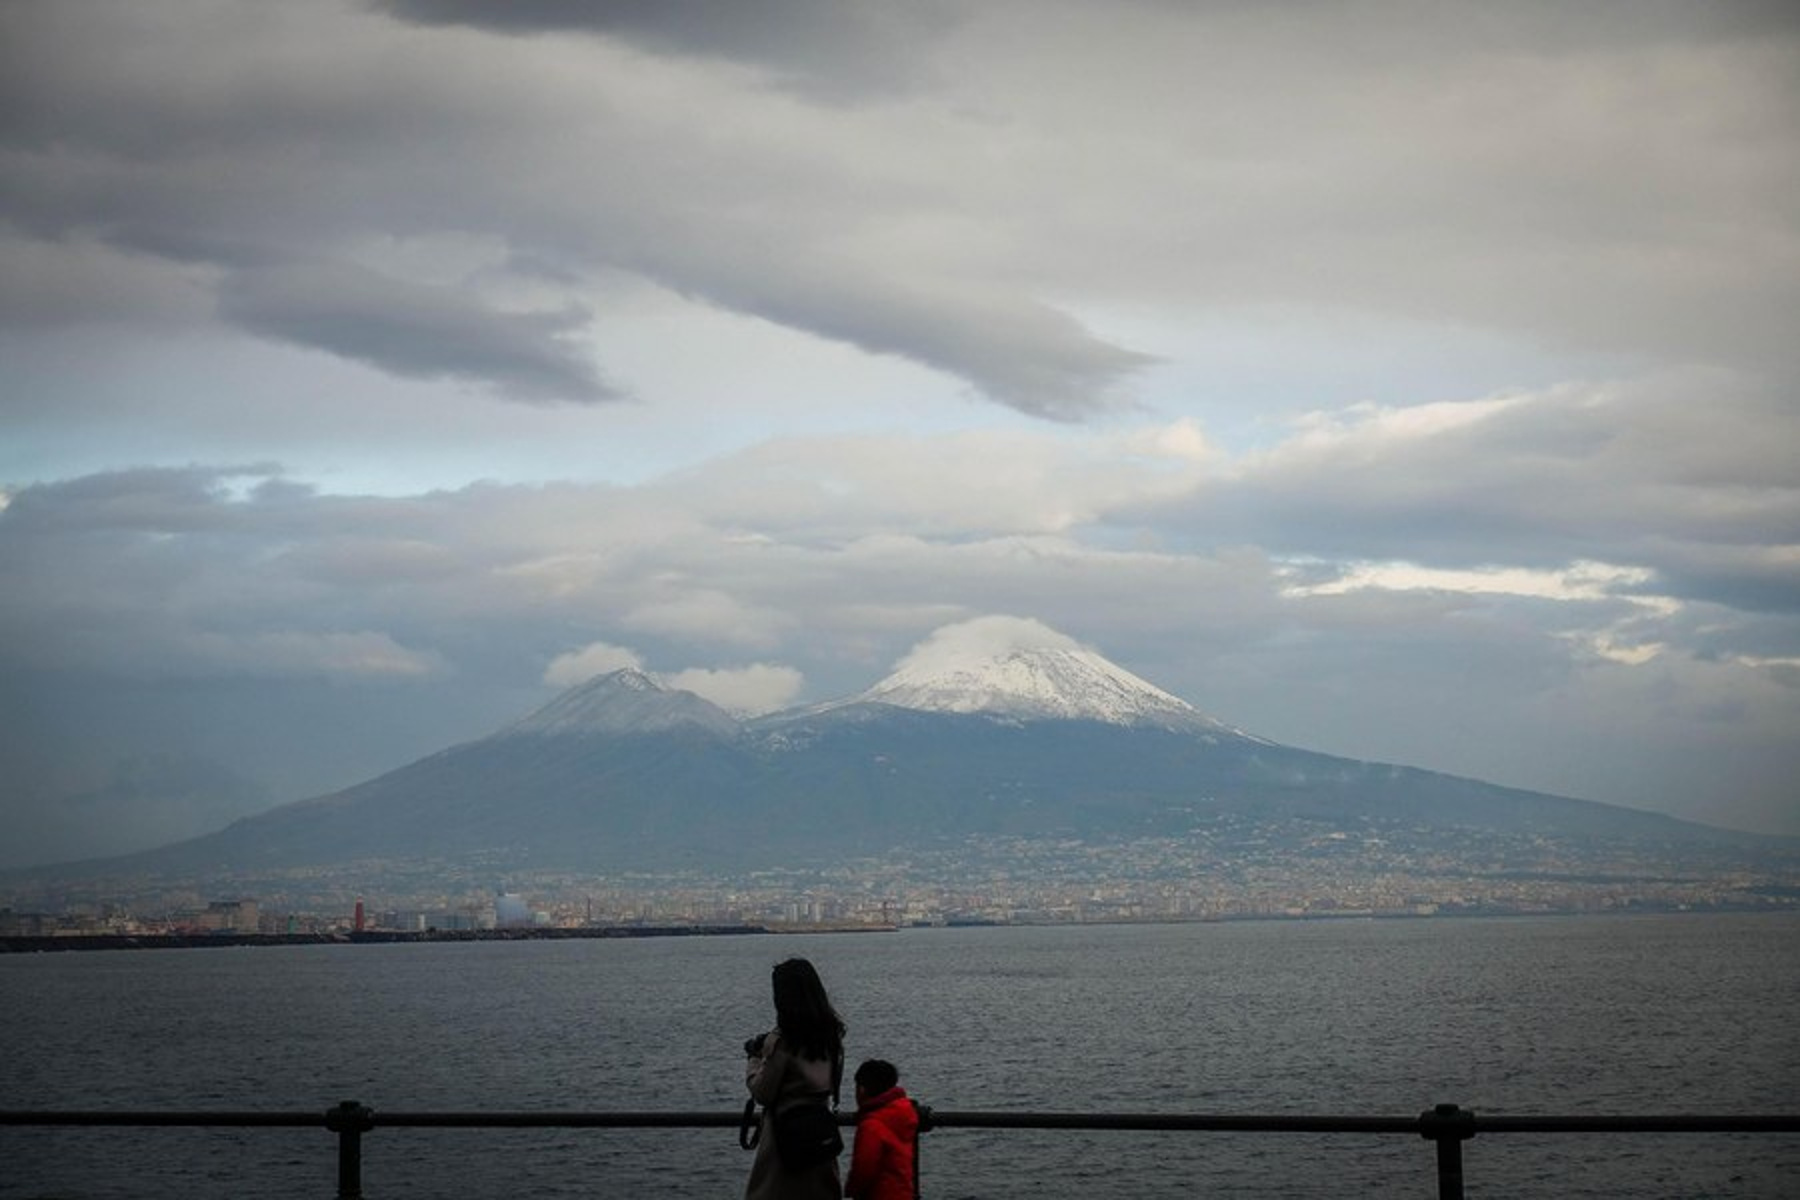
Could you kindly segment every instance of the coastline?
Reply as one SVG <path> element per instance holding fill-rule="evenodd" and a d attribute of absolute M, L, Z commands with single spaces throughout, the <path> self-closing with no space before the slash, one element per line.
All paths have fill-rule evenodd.
<path fill-rule="evenodd" d="M 173 949 L 277 946 L 590 939 L 689 936 L 725 936 L 766 934 L 772 931 L 762 925 L 687 925 L 641 926 L 629 925 L 570 928 L 400 931 L 378 930 L 267 934 L 212 933 L 180 934 L 63 934 L 0 937 L 0 953 L 27 953 L 73 951 Z"/>
<path fill-rule="evenodd" d="M 747 923 L 647 925 L 643 924 L 460 930 L 340 930 L 297 933 L 59 934 L 0 936 L 0 955 L 60 952 L 289 946 L 612 939 L 770 935 L 805 936 L 838 933 L 893 933 L 904 929 L 1057 928 L 1076 926 L 1212 925 L 1250 923 L 1350 923 L 1374 921 L 1416 922 L 1532 918 L 1616 918 L 1699 915 L 1792 915 L 1796 908 L 1754 905 L 1697 907 L 1646 905 L 1607 910 L 1519 910 L 1503 908 L 1472 908 L 1447 912 L 1337 910 L 1169 919 L 1119 918 L 1074 922 L 1026 921 L 972 918 L 902 924 L 828 923 L 773 926 Z"/>

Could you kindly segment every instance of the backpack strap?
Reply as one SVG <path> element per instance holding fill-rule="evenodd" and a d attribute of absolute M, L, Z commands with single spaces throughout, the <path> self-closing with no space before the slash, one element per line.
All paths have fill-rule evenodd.
<path fill-rule="evenodd" d="M 761 1127 L 758 1118 L 756 1100 L 753 1098 L 746 1101 L 740 1122 L 738 1137 L 740 1147 L 747 1151 L 756 1149 L 760 1138 Z"/>

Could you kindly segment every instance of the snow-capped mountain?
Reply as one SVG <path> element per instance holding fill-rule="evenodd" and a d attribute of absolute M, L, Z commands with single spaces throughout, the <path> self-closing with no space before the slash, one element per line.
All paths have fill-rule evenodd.
<path fill-rule="evenodd" d="M 281 806 L 202 837 L 114 862 L 135 872 L 287 870 L 366 860 L 519 864 L 563 868 L 778 864 L 893 851 L 970 836 L 1089 838 L 1196 836 L 1195 829 L 1357 829 L 1384 837 L 1435 829 L 1565 837 L 1733 838 L 1655 814 L 1505 788 L 1411 768 L 1332 757 L 1243 734 L 1037 622 L 1008 618 L 972 621 L 920 644 L 881 682 L 851 699 L 741 721 L 702 697 L 631 669 L 596 677 L 493 735 L 447 749 L 336 793 Z"/>
<path fill-rule="evenodd" d="M 1168 729 L 1237 732 L 1178 698 L 1091 651 L 1071 646 L 1010 647 L 987 655 L 909 662 L 847 703 L 879 703 L 918 711 L 985 715 L 1009 721 L 1056 720 L 1092 720 L 1114 725 L 1147 726 Z"/>

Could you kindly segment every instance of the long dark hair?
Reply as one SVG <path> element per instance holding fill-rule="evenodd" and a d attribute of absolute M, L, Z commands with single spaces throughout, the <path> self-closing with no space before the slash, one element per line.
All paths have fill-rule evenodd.
<path fill-rule="evenodd" d="M 831 1004 L 815 967 L 805 958 L 791 958 L 776 965 L 772 972 L 773 997 L 778 1027 L 784 1037 L 793 1043 L 804 1058 L 840 1060 L 843 1054 L 843 1038 L 846 1026 Z"/>

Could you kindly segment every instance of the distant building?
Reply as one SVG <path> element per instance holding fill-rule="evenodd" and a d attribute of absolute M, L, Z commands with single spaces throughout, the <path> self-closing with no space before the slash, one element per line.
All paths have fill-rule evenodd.
<path fill-rule="evenodd" d="M 16 912 L 9 908 L 0 910 L 0 936 L 44 936 L 55 932 L 56 923 L 54 918 L 41 913 L 29 912 Z"/>
<path fill-rule="evenodd" d="M 522 896 L 512 893 L 500 893 L 495 900 L 495 927 L 504 929 L 530 928 L 533 923 L 533 916 L 529 905 Z"/>
<path fill-rule="evenodd" d="M 197 914 L 195 923 L 199 928 L 212 932 L 251 934 L 259 932 L 259 905 L 255 899 L 241 899 L 229 901 L 216 901 L 209 904 L 205 912 Z"/>
<path fill-rule="evenodd" d="M 423 928 L 428 931 L 473 931 L 492 927 L 494 918 L 491 914 L 472 908 L 460 910 L 429 910 L 419 914 L 424 923 Z"/>
<path fill-rule="evenodd" d="M 381 929 L 409 932 L 421 932 L 433 927 L 432 914 L 421 910 L 387 910 L 377 915 L 376 922 Z"/>

